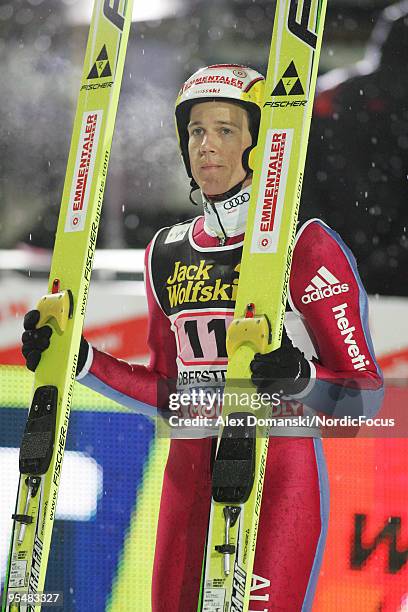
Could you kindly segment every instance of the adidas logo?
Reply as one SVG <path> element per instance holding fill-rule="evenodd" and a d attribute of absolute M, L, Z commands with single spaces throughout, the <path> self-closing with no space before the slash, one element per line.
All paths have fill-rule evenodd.
<path fill-rule="evenodd" d="M 300 300 L 305 304 L 306 304 L 328 298 L 341 293 L 349 291 L 349 285 L 346 283 L 341 284 L 340 282 L 326 267 L 322 266 L 318 270 L 316 275 L 311 280 L 310 284 L 305 288 L 305 293 Z"/>

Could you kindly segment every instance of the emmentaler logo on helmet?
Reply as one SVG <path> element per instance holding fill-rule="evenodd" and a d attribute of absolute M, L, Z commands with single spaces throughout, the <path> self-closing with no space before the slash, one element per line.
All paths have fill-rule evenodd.
<path fill-rule="evenodd" d="M 349 285 L 346 283 L 341 283 L 326 267 L 322 266 L 318 270 L 316 275 L 311 280 L 310 284 L 305 288 L 305 293 L 300 300 L 305 304 L 307 304 L 327 298 L 331 297 L 335 295 L 349 291 Z"/>

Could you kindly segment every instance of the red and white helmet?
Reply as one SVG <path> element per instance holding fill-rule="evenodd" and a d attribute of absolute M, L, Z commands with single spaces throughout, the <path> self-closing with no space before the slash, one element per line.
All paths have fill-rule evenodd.
<path fill-rule="evenodd" d="M 252 147 L 256 145 L 258 134 L 261 110 L 264 97 L 265 80 L 263 76 L 253 69 L 242 65 L 226 64 L 218 64 L 199 69 L 183 85 L 178 95 L 175 107 L 176 129 L 181 152 L 188 176 L 192 177 L 188 151 L 188 134 L 187 127 L 192 106 L 197 103 L 206 101 L 222 99 L 238 103 L 248 111 L 250 119 L 250 129 L 252 137 Z M 248 151 L 243 163 L 247 170 Z"/>

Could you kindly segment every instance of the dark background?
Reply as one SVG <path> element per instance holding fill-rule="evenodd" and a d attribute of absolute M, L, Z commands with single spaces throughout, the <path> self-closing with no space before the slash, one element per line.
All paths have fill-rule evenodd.
<path fill-rule="evenodd" d="M 394 21 L 393 13 L 381 17 L 381 12 L 393 3 L 379 0 L 329 0 L 320 69 L 321 79 L 312 125 L 300 218 L 320 217 L 340 233 L 357 258 L 361 275 L 370 294 L 408 295 L 407 185 L 408 163 L 408 108 L 407 97 L 408 21 L 396 20 L 384 40 L 370 40 L 377 19 Z M 158 228 L 198 214 L 188 200 L 189 183 L 178 153 L 173 117 L 174 103 L 180 84 L 197 68 L 212 63 L 245 63 L 265 73 L 274 15 L 274 2 L 263 0 L 152 0 L 135 17 L 129 43 L 98 246 L 102 248 L 143 248 Z M 16 248 L 22 245 L 44 248 L 52 248 L 87 36 L 91 2 L 84 0 L 12 0 L 0 3 L 0 57 L 1 75 L 0 98 L 0 248 Z M 401 2 L 397 9 L 408 15 L 408 2 Z M 352 66 L 334 74 L 330 70 Z"/>

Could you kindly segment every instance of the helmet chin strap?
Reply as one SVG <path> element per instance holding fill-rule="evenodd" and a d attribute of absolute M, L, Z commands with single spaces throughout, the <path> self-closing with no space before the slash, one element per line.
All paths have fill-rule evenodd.
<path fill-rule="evenodd" d="M 210 201 L 203 193 L 204 223 L 204 230 L 208 234 L 219 238 L 224 245 L 227 238 L 239 236 L 245 232 L 251 192 L 251 185 L 247 184 L 240 191 L 224 200 L 216 201 Z"/>
<path fill-rule="evenodd" d="M 227 191 L 221 194 L 211 195 L 204 194 L 205 197 L 210 204 L 212 204 L 219 201 L 223 201 L 233 197 L 242 190 L 244 182 L 252 175 L 252 171 L 247 171 L 245 176 L 243 180 L 238 183 Z M 194 200 L 192 196 L 193 192 L 200 189 L 200 188 L 194 179 L 191 179 L 190 184 L 191 190 L 190 188 L 189 201 L 196 206 L 200 204 Z"/>
<path fill-rule="evenodd" d="M 218 223 L 223 235 L 223 242 L 227 241 L 228 235 L 221 220 L 219 212 L 217 209 L 216 204 L 219 202 L 223 202 L 233 197 L 243 190 L 243 185 L 249 176 L 251 176 L 251 172 L 247 171 L 245 176 L 243 180 L 238 183 L 233 187 L 227 191 L 223 193 L 209 196 L 203 193 L 202 194 L 204 198 L 207 203 L 211 208 L 215 215 L 217 219 Z M 190 201 L 195 205 L 199 204 L 193 200 L 192 195 L 193 191 L 200 189 L 193 179 L 191 181 Z"/>
<path fill-rule="evenodd" d="M 214 203 L 219 201 L 223 201 L 233 197 L 242 190 L 244 183 L 251 174 L 247 172 L 243 180 L 238 183 L 227 191 L 221 194 L 211 195 L 204 194 L 206 198 L 210 203 Z"/>
<path fill-rule="evenodd" d="M 192 204 L 198 207 L 199 203 L 194 200 L 192 196 L 193 192 L 200 189 L 200 188 L 194 179 L 195 178 L 191 178 L 190 183 L 190 188 L 189 199 Z"/>
<path fill-rule="evenodd" d="M 249 165 L 249 159 L 251 151 L 253 150 L 255 145 L 252 144 L 243 151 L 242 158 L 242 166 L 246 173 L 244 179 L 227 191 L 221 194 L 211 195 L 203 194 L 212 207 L 218 218 L 218 215 L 214 207 L 214 202 L 223 201 L 233 197 L 242 190 L 244 182 L 252 175 L 252 170 Z M 191 178 L 190 183 L 189 201 L 194 205 L 198 207 L 199 203 L 194 200 L 192 196 L 193 192 L 200 189 L 200 188 L 194 178 Z M 222 226 L 220 221 L 220 225 L 223 230 L 225 237 L 227 237 Z"/>

